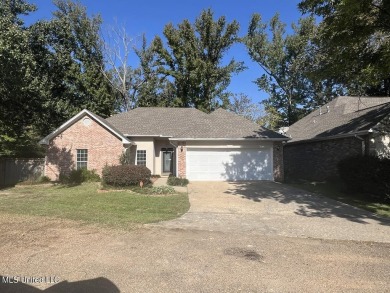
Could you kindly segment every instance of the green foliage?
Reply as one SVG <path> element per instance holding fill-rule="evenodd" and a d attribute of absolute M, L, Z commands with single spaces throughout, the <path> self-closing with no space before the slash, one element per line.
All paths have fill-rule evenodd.
<path fill-rule="evenodd" d="M 168 178 L 167 183 L 168 185 L 175 186 L 187 186 L 189 184 L 189 180 L 185 178 L 180 178 L 170 175 Z"/>
<path fill-rule="evenodd" d="M 57 10 L 53 13 L 54 17 L 51 21 L 40 21 L 34 27 L 38 34 L 43 35 L 42 54 L 42 72 L 49 87 L 47 92 L 48 99 L 45 105 L 49 116 L 50 126 L 56 127 L 80 111 L 85 108 L 103 117 L 109 116 L 114 111 L 114 101 L 110 85 L 103 75 L 104 61 L 102 49 L 102 43 L 99 33 L 102 20 L 99 16 L 88 17 L 86 8 L 69 0 L 55 0 Z"/>
<path fill-rule="evenodd" d="M 350 94 L 357 95 L 390 96 L 390 75 L 389 71 L 390 61 L 390 1 L 358 0 L 304 0 L 300 2 L 299 7 L 303 13 L 311 13 L 322 17 L 319 27 L 318 45 L 319 49 L 315 54 L 324 56 L 321 65 L 316 69 L 316 74 L 323 77 L 332 77 L 347 87 Z"/>
<path fill-rule="evenodd" d="M 60 182 L 64 184 L 68 184 L 72 185 L 76 184 L 80 184 L 84 182 L 99 182 L 100 178 L 98 174 L 97 175 L 95 170 L 88 170 L 84 168 L 76 170 L 72 170 L 69 174 L 60 174 L 59 179 Z"/>
<path fill-rule="evenodd" d="M 5 134 L 0 135 L 0 157 L 7 157 L 30 158 L 41 158 L 45 156 L 45 151 L 43 147 L 37 143 L 40 138 L 35 130 L 27 129 L 23 132 L 19 133 L 19 135 L 14 135 L 17 137 L 12 137 Z"/>
<path fill-rule="evenodd" d="M 169 87 L 166 76 L 158 73 L 157 55 L 153 47 L 147 45 L 147 41 L 144 34 L 141 48 L 133 48 L 134 52 L 139 59 L 139 65 L 135 67 L 130 66 L 127 59 L 130 53 L 130 43 L 131 39 L 124 30 L 115 29 L 108 33 L 111 44 L 122 44 L 122 46 L 118 45 L 112 48 L 110 43 L 105 43 L 108 71 L 105 75 L 110 82 L 115 94 L 115 106 L 118 111 L 128 111 L 137 107 L 152 107 L 150 106 L 164 107 L 173 106 L 173 97 L 168 90 Z M 121 59 L 121 63 L 119 65 L 117 59 Z"/>
<path fill-rule="evenodd" d="M 125 186 L 138 185 L 141 181 L 146 185 L 150 180 L 151 176 L 151 172 L 146 166 L 134 165 L 120 165 L 118 166 L 106 166 L 103 170 L 102 177 L 104 184 L 115 186 Z"/>
<path fill-rule="evenodd" d="M 46 176 L 41 176 L 38 178 L 38 182 L 44 184 L 44 183 L 48 183 L 51 182 L 50 178 Z"/>
<path fill-rule="evenodd" d="M 280 116 L 281 119 L 274 120 L 271 124 L 278 123 L 277 127 L 291 125 L 307 113 L 316 107 L 324 104 L 342 92 L 341 88 L 331 80 L 319 79 L 310 73 L 319 61 L 320 56 L 311 54 L 316 47 L 312 40 L 316 34 L 317 29 L 315 23 L 315 19 L 311 17 L 299 19 L 298 24 L 292 24 L 293 34 L 286 36 L 285 25 L 280 20 L 278 15 L 273 16 L 269 23 L 263 23 L 260 15 L 256 14 L 252 18 L 249 26 L 248 35 L 243 39 L 246 45 L 252 60 L 258 63 L 265 72 L 261 77 L 256 80 L 258 87 L 269 94 L 269 98 L 263 102 L 265 109 L 274 117 Z M 274 115 L 273 110 L 277 110 L 280 115 Z"/>
<path fill-rule="evenodd" d="M 221 105 L 225 107 L 228 103 L 228 95 L 226 89 L 230 82 L 231 75 L 242 71 L 244 68 L 243 64 L 232 59 L 225 65 L 223 65 L 223 59 L 226 53 L 232 45 L 238 42 L 238 36 L 239 24 L 235 21 L 228 24 L 225 17 L 221 17 L 217 20 L 213 20 L 213 13 L 210 9 L 203 11 L 193 25 L 189 20 L 185 20 L 175 28 L 171 23 L 165 26 L 163 33 L 167 40 L 167 47 L 164 47 L 164 43 L 158 36 L 154 39 L 152 45 L 158 56 L 158 72 L 164 76 L 169 76 L 169 81 L 164 90 L 172 95 L 176 99 L 172 102 L 177 106 L 184 107 L 195 107 L 205 112 L 209 112 Z"/>
<path fill-rule="evenodd" d="M 101 21 L 99 17 L 88 17 L 85 8 L 70 1 L 60 0 L 55 2 L 58 10 L 54 12 L 53 19 L 46 21 L 39 21 L 28 27 L 24 26 L 20 15 L 27 14 L 35 10 L 35 6 L 29 4 L 23 0 L 5 0 L 0 2 L 0 97 L 1 101 L 0 114 L 0 155 L 15 156 L 39 156 L 42 152 L 38 145 L 39 139 L 81 110 L 86 108 L 104 117 L 110 115 L 114 108 L 113 98 L 109 84 L 103 77 L 102 70 L 104 66 L 99 33 Z"/>
<path fill-rule="evenodd" d="M 0 10 L 1 14 L 0 21 L 0 97 L 1 104 L 0 111 L 0 156 L 11 156 L 18 155 L 24 150 L 28 150 L 32 145 L 36 149 L 36 142 L 33 138 L 35 130 L 33 126 L 38 116 L 41 109 L 42 99 L 40 93 L 40 78 L 36 73 L 37 63 L 30 45 L 31 32 L 29 28 L 25 27 L 19 15 L 28 13 L 34 11 L 35 7 L 21 0 L 6 0 L 0 2 Z"/>
<path fill-rule="evenodd" d="M 347 186 L 348 191 L 353 192 L 362 193 L 369 197 L 371 196 L 384 202 L 390 202 L 390 159 L 371 156 L 359 156 L 355 157 L 351 157 L 340 161 L 338 165 L 339 173 L 341 178 Z"/>
<path fill-rule="evenodd" d="M 169 186 L 153 186 L 150 191 L 151 191 L 152 194 L 160 194 L 158 195 L 167 194 L 174 194 L 175 192 L 174 188 Z"/>
<path fill-rule="evenodd" d="M 261 118 L 263 113 L 262 113 L 260 105 L 261 104 L 257 104 L 253 103 L 251 99 L 246 95 L 242 93 L 238 94 L 232 94 L 230 98 L 229 106 L 227 107 L 230 111 L 242 116 L 251 121 L 256 122 Z"/>
<path fill-rule="evenodd" d="M 129 152 L 126 151 L 122 153 L 119 158 L 119 161 L 121 165 L 126 165 L 131 164 L 131 159 L 129 155 Z"/>
<path fill-rule="evenodd" d="M 276 108 L 268 104 L 266 105 L 265 106 L 264 115 L 261 116 L 257 121 L 257 123 L 269 129 L 273 130 L 277 130 L 282 124 L 283 126 L 283 118 Z"/>

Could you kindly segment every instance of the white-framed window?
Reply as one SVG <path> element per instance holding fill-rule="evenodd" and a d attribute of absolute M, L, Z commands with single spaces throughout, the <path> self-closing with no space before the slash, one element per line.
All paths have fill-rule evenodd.
<path fill-rule="evenodd" d="M 137 165 L 141 165 L 146 166 L 146 150 L 137 150 Z"/>
<path fill-rule="evenodd" d="M 77 170 L 82 169 L 87 169 L 88 157 L 88 150 L 86 149 L 77 149 L 77 153 L 76 164 Z"/>

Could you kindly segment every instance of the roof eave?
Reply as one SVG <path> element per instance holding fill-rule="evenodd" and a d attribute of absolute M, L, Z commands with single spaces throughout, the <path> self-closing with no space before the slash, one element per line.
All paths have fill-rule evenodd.
<path fill-rule="evenodd" d="M 368 130 L 358 131 L 356 132 L 344 134 L 335 135 L 331 136 L 321 137 L 316 137 L 308 139 L 305 139 L 294 141 L 289 142 L 288 144 L 303 143 L 307 142 L 311 142 L 327 140 L 342 138 L 358 136 L 359 135 L 364 135 L 375 132 L 376 131 L 371 128 Z"/>
<path fill-rule="evenodd" d="M 165 138 L 172 138 L 172 136 L 160 135 L 149 135 L 133 134 L 124 134 L 124 136 L 129 137 L 150 137 Z"/>
<path fill-rule="evenodd" d="M 175 141 L 219 141 L 217 140 L 226 141 L 287 141 L 291 139 L 289 138 L 285 137 L 287 138 L 171 138 L 168 140 Z"/>

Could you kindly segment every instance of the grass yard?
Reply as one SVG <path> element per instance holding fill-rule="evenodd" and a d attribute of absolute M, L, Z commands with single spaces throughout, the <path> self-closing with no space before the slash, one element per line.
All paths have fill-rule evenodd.
<path fill-rule="evenodd" d="M 145 195 L 126 190 L 120 191 L 98 192 L 98 183 L 85 183 L 81 185 L 70 187 L 63 185 L 41 185 L 21 186 L 0 190 L 0 212 L 15 213 L 19 214 L 45 216 L 61 218 L 125 228 L 131 227 L 137 224 L 151 223 L 176 218 L 185 213 L 189 208 L 189 203 L 187 193 L 180 193 L 161 196 Z"/>
<path fill-rule="evenodd" d="M 322 195 L 339 201 L 345 203 L 370 211 L 378 215 L 386 217 L 390 217 L 390 204 L 375 202 L 369 199 L 364 199 L 362 195 L 353 196 L 345 193 L 341 192 L 341 188 L 340 184 L 322 183 L 315 182 L 317 183 L 289 184 L 291 186 Z"/>

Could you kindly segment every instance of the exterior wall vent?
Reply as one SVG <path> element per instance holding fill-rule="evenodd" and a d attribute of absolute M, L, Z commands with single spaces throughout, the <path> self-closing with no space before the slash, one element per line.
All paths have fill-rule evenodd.
<path fill-rule="evenodd" d="M 92 123 L 91 119 L 89 117 L 85 117 L 83 120 L 83 124 L 86 126 L 90 126 Z"/>

